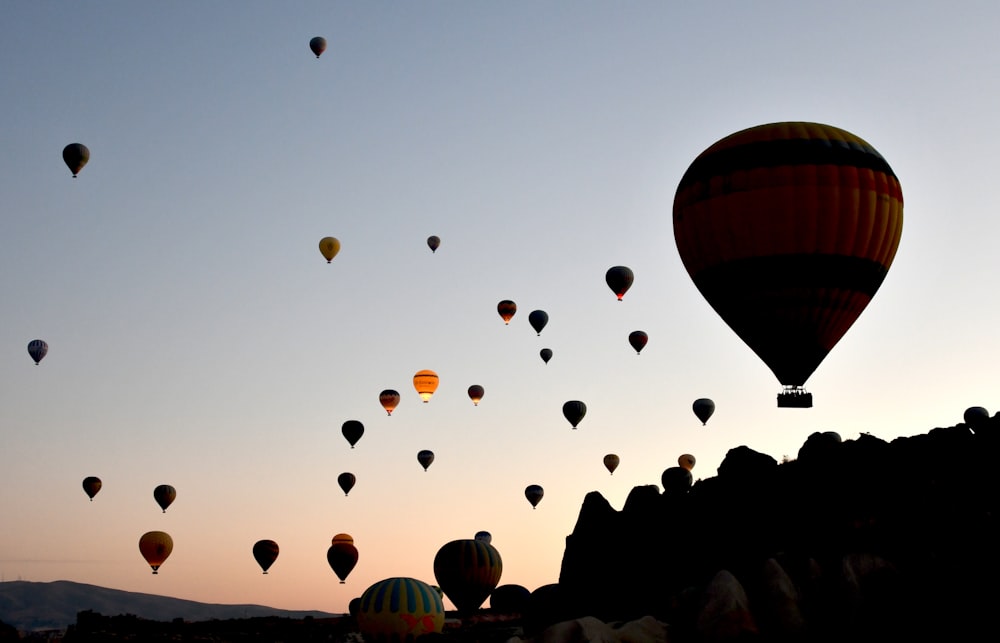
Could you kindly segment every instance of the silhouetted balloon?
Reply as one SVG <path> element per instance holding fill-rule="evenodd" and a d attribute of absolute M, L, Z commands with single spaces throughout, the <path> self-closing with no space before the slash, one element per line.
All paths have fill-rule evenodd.
<path fill-rule="evenodd" d="M 325 237 L 319 241 L 319 248 L 323 257 L 327 260 L 328 263 L 331 263 L 333 258 L 338 254 L 341 246 L 339 240 L 334 237 Z"/>
<path fill-rule="evenodd" d="M 71 172 L 73 177 L 76 178 L 78 174 L 87 163 L 90 157 L 89 149 L 85 145 L 78 143 L 73 143 L 64 147 L 62 154 L 63 160 Z"/>
<path fill-rule="evenodd" d="M 522 613 L 526 611 L 532 593 L 526 587 L 515 584 L 505 584 L 496 587 L 490 595 L 490 609 L 496 613 L 506 614 L 517 613 Z"/>
<path fill-rule="evenodd" d="M 252 550 L 253 556 L 262 569 L 263 574 L 267 574 L 270 567 L 275 561 L 279 553 L 279 548 L 276 542 L 272 540 L 259 540 L 253 546 Z"/>
<path fill-rule="evenodd" d="M 48 351 L 48 344 L 44 341 L 40 339 L 34 339 L 29 342 L 27 346 L 28 353 L 35 362 L 35 366 L 39 364 L 41 360 L 45 357 Z"/>
<path fill-rule="evenodd" d="M 353 449 L 356 443 L 360 440 L 364 433 L 364 426 L 359 420 L 348 420 L 343 423 L 342 428 L 342 433 Z"/>
<path fill-rule="evenodd" d="M 967 408 L 963 415 L 964 422 L 971 427 L 975 428 L 982 425 L 990 419 L 989 412 L 984 407 L 978 406 Z"/>
<path fill-rule="evenodd" d="M 387 412 L 387 414 L 391 416 L 392 411 L 396 408 L 400 400 L 400 394 L 395 390 L 387 389 L 380 392 L 379 399 L 380 403 Z"/>
<path fill-rule="evenodd" d="M 429 584 L 412 578 L 395 577 L 385 579 L 371 585 L 361 596 L 356 615 L 358 628 L 367 641 L 402 643 L 416 639 L 426 634 L 441 633 L 444 625 L 445 611 L 441 595 Z"/>
<path fill-rule="evenodd" d="M 786 389 L 778 396 L 779 406 L 811 407 L 811 395 L 801 387 L 859 316 L 882 284 L 897 250 L 903 223 L 903 200 L 899 181 L 883 157 L 869 143 L 839 128 L 815 123 L 785 123 L 762 125 L 737 132 L 710 146 L 695 159 L 679 183 L 673 205 L 674 235 L 680 257 L 695 284 L 715 311 L 773 372 Z"/>
<path fill-rule="evenodd" d="M 691 472 L 696 463 L 696 460 L 694 456 L 690 454 L 683 454 L 678 457 L 678 465 L 683 468 Z"/>
<path fill-rule="evenodd" d="M 492 535 L 487 531 L 478 531 L 474 537 L 475 540 L 484 542 L 490 545 L 492 540 Z"/>
<path fill-rule="evenodd" d="M 618 467 L 620 463 L 620 459 L 618 455 L 614 454 L 606 454 L 603 459 L 604 466 L 608 469 L 609 473 L 613 475 L 614 471 Z"/>
<path fill-rule="evenodd" d="M 643 331 L 636 330 L 630 333 L 628 340 L 632 348 L 636 350 L 637 354 L 641 353 L 641 351 L 646 345 L 648 341 L 648 335 Z"/>
<path fill-rule="evenodd" d="M 576 429 L 579 423 L 586 416 L 587 408 L 584 402 L 573 400 L 565 402 L 562 408 L 563 415 L 571 424 L 573 429 Z"/>
<path fill-rule="evenodd" d="M 553 355 L 553 351 L 548 348 L 544 348 L 540 350 L 540 355 L 542 359 L 545 363 L 549 362 Z"/>
<path fill-rule="evenodd" d="M 515 302 L 508 300 L 503 300 L 498 303 L 497 308 L 499 314 L 506 324 L 509 324 L 509 322 L 516 312 L 517 308 Z"/>
<path fill-rule="evenodd" d="M 166 484 L 156 486 L 153 492 L 153 497 L 164 513 L 167 507 L 169 507 L 176 498 L 176 491 L 174 487 Z"/>
<path fill-rule="evenodd" d="M 429 450 L 420 450 L 417 455 L 417 459 L 426 472 L 428 468 L 434 460 L 434 453 Z"/>
<path fill-rule="evenodd" d="M 315 36 L 309 42 L 310 50 L 314 53 L 317 59 L 323 54 L 327 47 L 327 42 L 325 38 L 319 36 Z"/>
<path fill-rule="evenodd" d="M 172 552 L 173 544 L 172 538 L 167 533 L 160 531 L 150 531 L 141 536 L 139 542 L 139 549 L 141 554 L 152 569 L 152 574 L 157 574 L 159 568 Z"/>
<path fill-rule="evenodd" d="M 427 403 L 438 387 L 439 379 L 438 374 L 431 370 L 420 370 L 414 375 L 413 382 L 415 389 L 425 404 Z"/>
<path fill-rule="evenodd" d="M 533 310 L 529 315 L 529 323 L 539 336 L 542 330 L 548 324 L 548 314 L 542 310 Z"/>
<path fill-rule="evenodd" d="M 460 539 L 447 543 L 439 549 L 434 559 L 433 567 L 435 577 L 442 590 L 459 611 L 468 613 L 478 610 L 482 604 L 497 585 L 502 574 L 502 562 L 499 552 L 489 543 L 472 539 Z"/>
<path fill-rule="evenodd" d="M 480 385 L 471 385 L 468 389 L 468 394 L 474 405 L 478 406 L 478 404 L 481 400 L 484 395 L 484 388 Z"/>
<path fill-rule="evenodd" d="M 427 244 L 432 251 L 433 254 L 436 250 L 440 245 L 441 241 L 439 237 L 431 235 L 427 240 Z"/>
<path fill-rule="evenodd" d="M 713 414 L 715 410 L 715 404 L 711 399 L 705 398 L 701 398 L 694 401 L 692 406 L 695 416 L 706 425 L 707 421 Z"/>
<path fill-rule="evenodd" d="M 83 480 L 82 485 L 83 489 L 90 499 L 92 501 L 94 497 L 100 490 L 102 486 L 102 482 L 100 478 L 93 476 L 88 476 Z"/>
<path fill-rule="evenodd" d="M 534 484 L 527 486 L 524 492 L 525 496 L 531 504 L 534 509 L 542 498 L 544 494 L 544 489 L 539 485 Z"/>
<path fill-rule="evenodd" d="M 338 484 L 345 494 L 347 496 L 356 483 L 356 478 L 354 474 L 345 471 L 338 476 Z"/>
<path fill-rule="evenodd" d="M 340 543 L 347 543 L 354 544 L 354 538 L 349 534 L 343 533 L 339 533 L 332 537 L 331 542 L 334 545 Z"/>
<path fill-rule="evenodd" d="M 687 469 L 679 466 L 677 467 L 669 467 L 661 474 L 661 483 L 664 490 L 664 494 L 670 495 L 687 492 L 693 484 L 693 478 L 692 473 Z"/>
<path fill-rule="evenodd" d="M 606 282 L 609 287 L 616 295 L 620 302 L 624 295 L 632 285 L 634 281 L 634 274 L 630 268 L 623 266 L 616 266 L 609 269 L 606 273 Z"/>
<path fill-rule="evenodd" d="M 358 561 L 359 553 L 356 547 L 353 543 L 353 538 L 347 537 L 351 540 L 334 538 L 332 543 L 327 552 L 327 559 L 328 563 L 340 580 L 341 585 L 345 582 L 347 577 L 355 567 Z"/>

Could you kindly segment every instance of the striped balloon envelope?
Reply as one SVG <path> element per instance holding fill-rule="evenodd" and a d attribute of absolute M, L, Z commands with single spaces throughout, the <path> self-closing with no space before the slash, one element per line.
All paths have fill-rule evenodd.
<path fill-rule="evenodd" d="M 409 641 L 431 633 L 442 633 L 445 617 L 445 611 L 440 594 L 428 584 L 412 578 L 395 577 L 382 580 L 370 586 L 360 597 L 357 614 L 358 627 L 367 641 L 390 643 Z"/>
<path fill-rule="evenodd" d="M 786 122 L 758 126 L 732 134 L 709 147 L 693 161 L 678 185 L 673 206 L 674 235 L 680 257 L 697 288 L 725 322 L 766 363 L 786 389 L 779 396 L 779 406 L 811 406 L 811 396 L 801 387 L 867 306 L 885 278 L 900 242 L 903 220 L 903 201 L 900 183 L 884 158 L 867 142 L 843 129 L 816 123 Z"/>
<path fill-rule="evenodd" d="M 499 552 L 490 544 L 482 540 L 470 539 L 458 539 L 450 542 L 441 547 L 435 557 L 433 565 L 434 574 L 439 586 L 459 611 L 472 612 L 477 611 L 499 582 L 502 571 L 502 562 Z"/>

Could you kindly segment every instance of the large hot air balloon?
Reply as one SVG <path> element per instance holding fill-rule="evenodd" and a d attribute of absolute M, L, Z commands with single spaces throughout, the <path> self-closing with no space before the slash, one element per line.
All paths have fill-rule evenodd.
<path fill-rule="evenodd" d="M 614 454 L 608 454 L 603 457 L 603 462 L 609 473 L 613 475 L 614 472 L 620 463 L 620 459 L 618 455 Z"/>
<path fill-rule="evenodd" d="M 548 314 L 542 310 L 533 310 L 529 315 L 529 323 L 539 336 L 542 330 L 548 324 Z"/>
<path fill-rule="evenodd" d="M 412 578 L 396 577 L 384 579 L 372 585 L 361 595 L 356 616 L 359 629 L 366 640 L 390 643 L 402 643 L 417 639 L 426 634 L 441 633 L 444 625 L 445 611 L 441 595 L 427 583 Z"/>
<path fill-rule="evenodd" d="M 784 388 L 778 396 L 778 407 L 810 407 L 813 397 L 802 388 L 809 377 L 864 310 L 884 280 L 895 255 L 902 232 L 903 200 L 899 181 L 883 157 L 869 143 L 839 128 L 815 123 L 785 122 L 758 126 L 732 134 L 711 146 L 696 158 L 682 178 L 676 192 L 673 209 L 674 236 L 680 257 L 698 289 L 719 315 L 770 368 Z"/>
<path fill-rule="evenodd" d="M 480 385 L 471 385 L 468 389 L 468 395 L 476 407 L 481 400 L 484 395 L 484 388 Z"/>
<path fill-rule="evenodd" d="M 431 370 L 420 370 L 413 376 L 413 385 L 424 403 L 427 403 L 438 387 L 439 380 L 438 374 Z"/>
<path fill-rule="evenodd" d="M 637 330 L 629 333 L 628 340 L 630 345 L 639 355 L 648 342 L 648 335 L 643 331 Z"/>
<path fill-rule="evenodd" d="M 619 301 L 622 301 L 624 295 L 632 285 L 634 281 L 634 274 L 630 268 L 623 266 L 614 266 L 606 271 L 606 282 L 609 287 L 616 295 Z"/>
<path fill-rule="evenodd" d="M 468 613 L 477 611 L 501 579 L 502 561 L 499 552 L 490 544 L 480 540 L 470 539 L 461 539 L 448 542 L 438 550 L 433 563 L 434 574 L 439 586 L 459 611 Z"/>
<path fill-rule="evenodd" d="M 34 339 L 29 342 L 27 346 L 28 353 L 35 362 L 35 366 L 39 364 L 41 360 L 45 357 L 48 351 L 48 345 L 44 340 L 38 339 Z"/>
<path fill-rule="evenodd" d="M 346 497 L 355 484 L 356 482 L 356 478 L 354 474 L 345 471 L 338 476 L 338 484 L 345 494 Z"/>
<path fill-rule="evenodd" d="M 259 540 L 253 546 L 252 550 L 253 556 L 262 569 L 263 574 L 267 574 L 270 567 L 275 561 L 279 553 L 279 548 L 276 542 L 272 540 Z"/>
<path fill-rule="evenodd" d="M 380 403 L 387 412 L 387 414 L 391 416 L 392 411 L 396 408 L 400 400 L 400 394 L 395 390 L 387 389 L 380 392 L 379 399 Z"/>
<path fill-rule="evenodd" d="M 441 241 L 439 237 L 435 235 L 431 235 L 433 236 L 428 237 L 427 242 L 428 247 L 432 250 L 432 253 L 435 253 L 437 248 L 440 246 Z"/>
<path fill-rule="evenodd" d="M 553 351 L 548 348 L 544 348 L 540 350 L 540 356 L 545 363 L 549 362 L 553 355 Z"/>
<path fill-rule="evenodd" d="M 563 415 L 571 424 L 573 429 L 576 429 L 579 423 L 586 416 L 587 408 L 584 402 L 573 400 L 565 402 L 562 408 Z"/>
<path fill-rule="evenodd" d="M 681 466 L 667 468 L 661 475 L 661 483 L 663 487 L 665 495 L 675 495 L 685 493 L 689 490 L 693 482 L 693 477 L 691 471 Z"/>
<path fill-rule="evenodd" d="M 544 494 L 544 489 L 539 485 L 533 484 L 526 487 L 524 494 L 534 509 L 537 505 L 541 500 Z"/>
<path fill-rule="evenodd" d="M 90 499 L 92 501 L 94 497 L 100 490 L 102 486 L 102 482 L 101 479 L 95 476 L 88 476 L 83 480 L 82 485 L 83 489 Z"/>
<path fill-rule="evenodd" d="M 157 574 L 159 568 L 172 552 L 173 542 L 169 534 L 161 531 L 150 531 L 141 536 L 139 542 L 139 549 L 141 554 L 152 569 L 152 574 Z"/>
<path fill-rule="evenodd" d="M 327 45 L 326 39 L 319 36 L 317 36 L 310 39 L 309 44 L 309 48 L 316 57 L 318 59 L 326 49 Z"/>
<path fill-rule="evenodd" d="M 343 423 L 342 428 L 342 433 L 353 449 L 356 443 L 360 440 L 364 433 L 364 426 L 359 420 L 348 420 Z"/>
<path fill-rule="evenodd" d="M 507 325 L 516 312 L 517 308 L 515 302 L 508 300 L 503 300 L 498 303 L 497 308 L 499 314 Z"/>
<path fill-rule="evenodd" d="M 433 452 L 429 450 L 420 450 L 417 455 L 417 459 L 426 472 L 428 468 L 432 463 L 435 457 Z"/>
<path fill-rule="evenodd" d="M 63 160 L 71 172 L 73 177 L 76 178 L 78 174 L 87 163 L 90 157 L 89 149 L 85 145 L 78 143 L 72 143 L 64 147 L 62 154 Z"/>
<path fill-rule="evenodd" d="M 328 563 L 340 580 L 341 585 L 345 583 L 347 577 L 357 564 L 358 558 L 358 551 L 354 543 L 353 537 L 347 534 L 338 534 L 333 538 L 332 543 L 327 552 L 327 559 Z"/>
<path fill-rule="evenodd" d="M 153 492 L 153 497 L 164 513 L 167 507 L 169 507 L 176 498 L 176 489 L 170 485 L 164 484 L 156 486 Z"/>
<path fill-rule="evenodd" d="M 707 424 L 708 419 L 712 416 L 715 410 L 715 404 L 711 399 L 705 398 L 699 398 L 693 402 L 692 406 L 694 414 L 703 422 L 703 426 Z"/>
<path fill-rule="evenodd" d="M 325 237 L 319 241 L 319 248 L 322 255 L 327 261 L 329 263 L 331 263 L 333 258 L 339 253 L 341 245 L 338 239 L 334 237 Z"/>

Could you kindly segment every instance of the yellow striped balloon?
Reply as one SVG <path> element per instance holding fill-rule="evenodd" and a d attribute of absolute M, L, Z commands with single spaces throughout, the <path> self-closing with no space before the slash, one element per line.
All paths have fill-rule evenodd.
<path fill-rule="evenodd" d="M 385 579 L 370 586 L 360 597 L 357 614 L 358 626 L 366 641 L 389 643 L 409 641 L 429 633 L 442 633 L 445 617 L 445 611 L 440 594 L 428 584 L 412 578 L 395 577 Z"/>

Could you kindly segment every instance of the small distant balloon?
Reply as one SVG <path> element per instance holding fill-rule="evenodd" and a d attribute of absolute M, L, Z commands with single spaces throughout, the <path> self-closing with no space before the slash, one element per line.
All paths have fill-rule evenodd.
<path fill-rule="evenodd" d="M 694 466 L 695 466 L 696 460 L 694 456 L 690 454 L 683 454 L 678 457 L 678 465 L 688 471 L 692 471 Z"/>
<path fill-rule="evenodd" d="M 439 379 L 437 373 L 431 370 L 420 370 L 414 375 L 413 380 L 414 387 L 424 403 L 428 402 L 438 387 Z"/>
<path fill-rule="evenodd" d="M 359 420 L 348 420 L 343 423 L 342 428 L 342 433 L 353 449 L 356 443 L 360 440 L 364 433 L 364 426 Z"/>
<path fill-rule="evenodd" d="M 984 407 L 978 406 L 967 408 L 963 415 L 964 423 L 974 428 L 981 425 L 990 419 L 989 412 Z"/>
<path fill-rule="evenodd" d="M 490 532 L 486 531 L 479 531 L 474 535 L 474 540 L 491 544 L 492 536 Z"/>
<path fill-rule="evenodd" d="M 341 585 L 345 583 L 346 579 L 358 562 L 359 553 L 353 541 L 353 538 L 346 534 L 342 534 L 338 536 L 347 536 L 347 538 L 338 540 L 336 536 L 327 552 L 327 559 L 328 563 L 340 580 Z"/>
<path fill-rule="evenodd" d="M 571 400 L 564 403 L 562 410 L 564 416 L 570 423 L 573 429 L 576 429 L 579 423 L 586 416 L 587 408 L 584 402 L 575 400 Z"/>
<path fill-rule="evenodd" d="M 85 145 L 78 143 L 72 143 L 64 147 L 62 154 L 64 162 L 70 170 L 75 179 L 78 174 L 87 163 L 90 157 L 89 149 Z"/>
<path fill-rule="evenodd" d="M 158 574 L 158 569 L 162 565 L 172 552 L 173 544 L 172 538 L 167 533 L 160 531 L 150 531 L 141 536 L 139 542 L 139 549 L 141 554 L 152 569 L 152 574 Z"/>
<path fill-rule="evenodd" d="M 614 454 L 608 454 L 603 457 L 603 462 L 609 473 L 613 475 L 614 472 L 620 463 L 620 459 L 618 455 Z"/>
<path fill-rule="evenodd" d="M 162 484 L 155 487 L 153 494 L 155 500 L 165 514 L 167 506 L 168 508 L 176 498 L 176 489 L 170 485 Z"/>
<path fill-rule="evenodd" d="M 646 345 L 648 341 L 648 335 L 643 331 L 638 330 L 630 333 L 628 340 L 633 349 L 639 354 Z"/>
<path fill-rule="evenodd" d="M 508 324 L 516 312 L 517 308 L 515 302 L 508 300 L 503 300 L 498 303 L 497 308 L 499 314 L 505 323 Z"/>
<path fill-rule="evenodd" d="M 711 399 L 705 398 L 701 398 L 694 401 L 692 406 L 694 413 L 699 420 L 701 420 L 704 426 L 715 411 L 715 404 Z"/>
<path fill-rule="evenodd" d="M 541 500 L 544 494 L 544 489 L 539 485 L 534 484 L 527 486 L 524 492 L 525 496 L 534 509 L 537 505 Z"/>
<path fill-rule="evenodd" d="M 547 364 L 554 354 L 552 350 L 548 348 L 544 348 L 540 350 L 540 356 L 542 360 Z"/>
<path fill-rule="evenodd" d="M 341 247 L 341 245 L 338 239 L 334 237 L 325 237 L 319 241 L 319 248 L 322 255 L 327 261 L 329 263 L 331 263 L 333 258 L 338 254 Z"/>
<path fill-rule="evenodd" d="M 468 395 L 476 407 L 479 403 L 484 395 L 484 388 L 480 385 L 471 385 L 468 389 Z"/>
<path fill-rule="evenodd" d="M 354 474 L 345 471 L 338 476 L 338 484 L 345 494 L 347 496 L 356 483 L 356 478 Z"/>
<path fill-rule="evenodd" d="M 94 497 L 100 490 L 102 486 L 102 482 L 101 479 L 95 476 L 88 476 L 83 480 L 82 485 L 83 489 L 90 499 L 92 501 Z"/>
<path fill-rule="evenodd" d="M 391 416 L 392 412 L 397 406 L 400 400 L 400 394 L 395 390 L 387 389 L 380 392 L 379 399 L 380 403 L 387 412 L 387 414 Z"/>
<path fill-rule="evenodd" d="M 310 49 L 317 59 L 323 54 L 327 47 L 327 42 L 325 38 L 319 36 L 315 36 L 309 42 L 309 47 Z"/>
<path fill-rule="evenodd" d="M 420 450 L 417 455 L 417 459 L 426 472 L 428 468 L 433 462 L 435 457 L 433 452 L 429 450 Z"/>
<path fill-rule="evenodd" d="M 275 561 L 279 553 L 279 548 L 276 542 L 272 540 L 259 540 L 253 546 L 252 550 L 253 556 L 262 569 L 263 574 L 267 574 L 270 567 Z"/>
<path fill-rule="evenodd" d="M 28 353 L 34 361 L 37 366 L 44 357 L 45 357 L 48 351 L 48 344 L 44 341 L 40 339 L 34 339 L 29 342 L 27 346 Z"/>
<path fill-rule="evenodd" d="M 529 315 L 529 323 L 539 336 L 542 330 L 548 324 L 548 314 L 542 310 L 533 310 Z"/>
<path fill-rule="evenodd" d="M 632 285 L 634 281 L 634 274 L 630 268 L 623 266 L 616 266 L 609 269 L 606 273 L 606 282 L 609 287 L 615 294 L 620 302 L 624 295 Z"/>
<path fill-rule="evenodd" d="M 438 236 L 433 235 L 427 238 L 427 244 L 432 251 L 434 254 L 440 245 L 441 241 Z"/>

